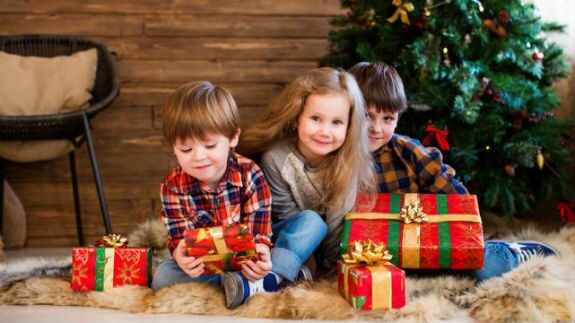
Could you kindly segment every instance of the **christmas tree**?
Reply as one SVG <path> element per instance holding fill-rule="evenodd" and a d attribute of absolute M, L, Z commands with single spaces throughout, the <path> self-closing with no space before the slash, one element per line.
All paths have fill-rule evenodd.
<path fill-rule="evenodd" d="M 332 21 L 333 28 L 329 35 L 330 49 L 322 64 L 347 68 L 361 61 L 383 61 L 395 67 L 403 79 L 410 108 L 401 118 L 396 132 L 420 139 L 424 144 L 440 148 L 447 163 L 456 168 L 458 177 L 479 199 L 482 207 L 509 216 L 524 214 L 542 200 L 556 199 L 563 208 L 562 212 L 572 211 L 573 191 L 568 174 L 571 164 L 574 122 L 555 119 L 553 111 L 560 103 L 550 85 L 556 80 L 568 75 L 569 67 L 560 47 L 545 39 L 545 33 L 562 31 L 563 26 L 542 22 L 534 5 L 517 0 L 450 0 L 446 1 L 422 0 L 403 1 L 399 0 L 347 0 L 342 2 L 342 7 L 347 9 L 347 15 L 335 17 Z"/>

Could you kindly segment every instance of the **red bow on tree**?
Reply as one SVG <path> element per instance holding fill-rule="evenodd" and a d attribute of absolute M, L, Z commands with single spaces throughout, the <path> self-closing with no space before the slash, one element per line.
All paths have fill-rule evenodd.
<path fill-rule="evenodd" d="M 561 219 L 564 222 L 575 223 L 575 203 L 571 202 L 558 202 L 557 207 L 558 208 L 560 213 Z"/>
<path fill-rule="evenodd" d="M 448 130 L 440 129 L 430 124 L 428 124 L 425 129 L 427 133 L 426 137 L 423 139 L 422 144 L 429 147 L 434 137 L 438 144 L 440 149 L 446 151 L 450 150 L 450 146 L 447 140 Z"/>

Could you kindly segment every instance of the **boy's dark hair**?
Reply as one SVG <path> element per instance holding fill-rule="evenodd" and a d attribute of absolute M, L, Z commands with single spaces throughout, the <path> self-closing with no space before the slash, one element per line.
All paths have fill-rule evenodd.
<path fill-rule="evenodd" d="M 400 114 L 407 110 L 407 101 L 402 80 L 395 68 L 383 62 L 360 62 L 353 66 L 349 71 L 356 79 L 365 99 L 367 108 L 374 107 L 379 111 L 392 112 Z"/>

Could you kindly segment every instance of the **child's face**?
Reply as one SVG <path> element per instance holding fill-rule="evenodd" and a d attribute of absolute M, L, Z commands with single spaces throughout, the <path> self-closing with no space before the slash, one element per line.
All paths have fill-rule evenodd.
<path fill-rule="evenodd" d="M 217 186 L 224 175 L 226 171 L 230 148 L 236 147 L 238 143 L 239 131 L 231 139 L 221 134 L 215 135 L 207 135 L 205 139 L 188 138 L 183 141 L 179 139 L 175 142 L 173 149 L 177 159 L 184 172 L 213 188 Z"/>
<path fill-rule="evenodd" d="M 342 93 L 338 92 L 330 92 L 325 94 L 313 94 L 308 97 L 305 103 L 304 108 L 297 120 L 297 149 L 305 158 L 312 167 L 318 165 L 325 156 L 341 147 L 344 143 L 349 122 L 349 115 L 351 105 L 348 98 Z"/>
<path fill-rule="evenodd" d="M 368 131 L 370 152 L 375 152 L 390 141 L 395 130 L 399 116 L 397 112 L 394 112 L 379 111 L 373 106 L 368 107 Z"/>

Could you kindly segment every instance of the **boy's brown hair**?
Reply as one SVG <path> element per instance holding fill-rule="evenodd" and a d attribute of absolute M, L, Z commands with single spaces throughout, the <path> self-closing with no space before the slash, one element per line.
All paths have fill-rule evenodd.
<path fill-rule="evenodd" d="M 365 99 L 367 107 L 375 107 L 378 112 L 391 112 L 401 114 L 407 110 L 407 101 L 402 80 L 395 68 L 383 62 L 360 62 L 353 66 L 349 71 L 356 79 Z"/>
<path fill-rule="evenodd" d="M 187 138 L 204 138 L 209 134 L 220 134 L 230 138 L 237 134 L 239 127 L 239 115 L 236 104 L 232 96 L 228 90 L 222 87 L 216 86 L 207 81 L 198 81 L 185 84 L 179 87 L 170 97 L 164 106 L 163 117 L 163 133 L 168 142 L 173 145 L 178 139 L 183 140 Z"/>

